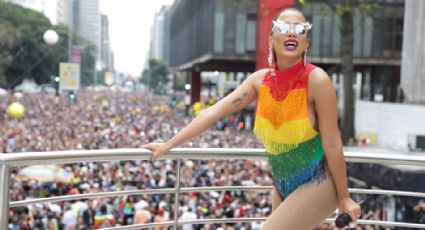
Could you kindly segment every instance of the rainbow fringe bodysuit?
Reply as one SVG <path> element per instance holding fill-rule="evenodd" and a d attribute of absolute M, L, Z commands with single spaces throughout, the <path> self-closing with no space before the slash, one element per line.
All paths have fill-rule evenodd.
<path fill-rule="evenodd" d="M 316 67 L 308 63 L 304 68 L 303 61 L 288 69 L 281 71 L 275 68 L 275 77 L 267 73 L 259 90 L 254 132 L 263 143 L 267 153 L 271 169 L 275 187 L 283 198 L 287 196 L 303 184 L 317 182 L 322 182 L 326 177 L 324 159 L 324 152 L 322 147 L 320 134 L 313 128 L 308 116 L 307 103 L 307 91 L 308 75 Z"/>

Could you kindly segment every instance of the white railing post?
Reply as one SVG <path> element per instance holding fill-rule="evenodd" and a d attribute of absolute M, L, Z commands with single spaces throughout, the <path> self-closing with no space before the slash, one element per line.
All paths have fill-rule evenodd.
<path fill-rule="evenodd" d="M 176 177 L 176 181 L 175 190 L 176 188 L 175 195 L 175 200 L 174 217 L 174 230 L 177 230 L 178 222 L 179 203 L 179 198 L 181 185 L 180 183 L 181 175 L 180 177 L 181 169 L 181 159 L 177 159 L 177 169 L 176 173 L 177 173 Z"/>
<path fill-rule="evenodd" d="M 10 171 L 10 166 L 8 165 L 0 165 L 0 177 L 3 181 L 0 185 L 0 229 L 8 229 L 8 221 L 9 215 L 8 217 L 9 211 L 9 191 Z"/>

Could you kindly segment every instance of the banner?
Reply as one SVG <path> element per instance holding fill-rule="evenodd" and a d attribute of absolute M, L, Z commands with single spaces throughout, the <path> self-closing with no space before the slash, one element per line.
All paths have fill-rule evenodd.
<path fill-rule="evenodd" d="M 82 52 L 83 48 L 80 46 L 73 46 L 71 52 L 71 62 L 74 63 L 81 63 L 82 57 Z"/>
<path fill-rule="evenodd" d="M 79 64 L 71 63 L 60 63 L 60 83 L 59 85 L 61 90 L 78 90 L 80 86 L 80 66 Z"/>
<path fill-rule="evenodd" d="M 111 72 L 105 72 L 104 78 L 104 82 L 105 84 L 110 86 L 111 85 L 113 84 L 113 73 Z"/>

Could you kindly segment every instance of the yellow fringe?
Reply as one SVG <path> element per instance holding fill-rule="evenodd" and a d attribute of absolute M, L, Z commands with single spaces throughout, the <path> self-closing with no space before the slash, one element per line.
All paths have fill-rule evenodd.
<path fill-rule="evenodd" d="M 281 127 L 276 128 L 267 119 L 257 115 L 255 122 L 254 132 L 263 143 L 267 151 L 271 154 L 276 154 L 289 151 L 297 148 L 300 143 L 307 141 L 315 137 L 318 133 L 312 126 L 310 122 L 309 118 L 306 118 L 285 123 L 280 126 Z"/>

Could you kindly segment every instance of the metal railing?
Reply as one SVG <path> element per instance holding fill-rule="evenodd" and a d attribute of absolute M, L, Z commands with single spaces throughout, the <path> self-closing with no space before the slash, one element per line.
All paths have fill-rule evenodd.
<path fill-rule="evenodd" d="M 8 210 L 11 208 L 43 203 L 83 199 L 122 196 L 126 195 L 159 194 L 174 193 L 175 197 L 174 214 L 175 220 L 171 222 L 167 222 L 131 225 L 122 227 L 108 228 L 109 229 L 137 229 L 158 226 L 169 226 L 173 225 L 176 230 L 178 225 L 185 224 L 228 223 L 253 222 L 261 222 L 267 218 L 243 218 L 203 219 L 187 221 L 177 219 L 179 200 L 180 193 L 208 191 L 272 190 L 273 186 L 232 186 L 210 187 L 180 187 L 180 169 L 181 161 L 186 159 L 195 160 L 227 160 L 231 159 L 266 160 L 265 149 L 227 148 L 175 148 L 168 154 L 159 158 L 158 160 L 167 159 L 177 160 L 177 171 L 176 184 L 174 188 L 161 189 L 152 189 L 96 193 L 40 198 L 10 202 L 9 197 L 10 168 L 17 166 L 38 165 L 72 163 L 87 162 L 121 161 L 130 160 L 147 160 L 151 155 L 150 151 L 143 149 L 117 149 L 95 150 L 64 151 L 0 154 L 0 175 L 4 182 L 0 184 L 0 229 L 8 229 Z M 425 166 L 425 156 L 396 155 L 392 154 L 344 152 L 344 154 L 347 162 L 388 164 L 421 166 Z M 425 193 L 383 190 L 355 189 L 349 189 L 351 193 L 393 195 L 425 198 Z M 420 228 L 425 229 L 425 225 L 409 223 L 384 221 L 358 220 L 357 224 L 369 224 L 393 227 Z M 324 221 L 329 223 L 334 221 L 334 219 L 328 219 Z"/>

